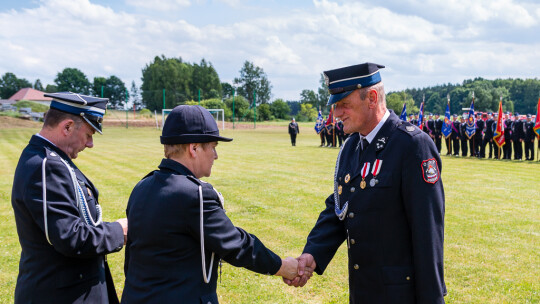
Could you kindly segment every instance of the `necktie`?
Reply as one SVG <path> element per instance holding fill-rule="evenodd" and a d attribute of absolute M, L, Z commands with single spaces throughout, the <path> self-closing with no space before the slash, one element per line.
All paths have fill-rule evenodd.
<path fill-rule="evenodd" d="M 362 138 L 362 151 L 364 151 L 368 148 L 367 147 L 369 144 L 366 138 Z"/>

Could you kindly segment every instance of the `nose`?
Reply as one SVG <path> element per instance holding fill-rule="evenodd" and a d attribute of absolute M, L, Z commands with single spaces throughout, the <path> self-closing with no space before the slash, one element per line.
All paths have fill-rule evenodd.
<path fill-rule="evenodd" d="M 87 141 L 85 146 L 88 148 L 92 148 L 93 146 L 93 139 L 91 135 L 90 137 Z"/>
<path fill-rule="evenodd" d="M 343 114 L 342 108 L 340 104 L 339 103 L 334 105 L 334 116 L 341 119 L 341 114 Z"/>

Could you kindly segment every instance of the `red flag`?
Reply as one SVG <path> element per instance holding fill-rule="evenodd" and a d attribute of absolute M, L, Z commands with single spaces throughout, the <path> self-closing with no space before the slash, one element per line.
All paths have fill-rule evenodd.
<path fill-rule="evenodd" d="M 537 108 L 535 123 L 533 129 L 540 141 L 540 96 L 539 98 Z"/>
<path fill-rule="evenodd" d="M 328 125 L 334 123 L 333 109 L 333 105 L 332 104 L 328 118 L 325 124 L 326 127 Z"/>
<path fill-rule="evenodd" d="M 503 146 L 505 144 L 504 129 L 503 116 L 502 103 L 502 99 L 501 99 L 499 104 L 498 117 L 495 134 L 493 138 L 493 139 L 499 148 Z"/>

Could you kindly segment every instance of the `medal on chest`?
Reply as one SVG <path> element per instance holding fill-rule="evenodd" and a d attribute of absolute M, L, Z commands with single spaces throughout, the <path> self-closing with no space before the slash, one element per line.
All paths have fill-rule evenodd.
<path fill-rule="evenodd" d="M 362 168 L 361 173 L 362 180 L 360 183 L 360 187 L 361 189 L 365 189 L 366 187 L 366 183 L 365 179 L 368 174 L 369 174 L 370 166 L 370 162 L 365 162 Z"/>
<path fill-rule="evenodd" d="M 370 181 L 370 186 L 373 187 L 377 184 L 378 184 L 378 180 L 377 177 L 381 169 L 383 160 L 379 159 L 376 159 L 376 160 L 373 166 L 372 173 L 373 177 Z"/>

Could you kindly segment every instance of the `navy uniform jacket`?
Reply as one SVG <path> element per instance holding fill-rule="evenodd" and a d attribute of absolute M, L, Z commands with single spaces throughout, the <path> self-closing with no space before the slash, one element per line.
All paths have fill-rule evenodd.
<path fill-rule="evenodd" d="M 348 212 L 342 222 L 336 217 L 334 194 L 326 199 L 326 209 L 321 213 L 315 226 L 308 237 L 304 252 L 312 254 L 317 264 L 316 273 L 322 274 L 343 241 L 348 240 L 350 303 L 443 303 L 446 290 L 443 275 L 444 191 L 440 177 L 441 161 L 433 142 L 428 135 L 409 123 L 401 121 L 392 111 L 390 116 L 365 151 L 360 153 L 358 133 L 351 135 L 343 149 L 337 174 L 337 182 L 342 188 L 339 198 L 341 206 L 348 202 Z M 372 187 L 369 182 L 374 176 L 370 173 L 366 176 L 366 189 L 361 189 L 361 170 L 364 162 L 371 162 L 371 170 L 376 158 L 383 160 L 377 183 Z"/>
<path fill-rule="evenodd" d="M 497 126 L 496 125 L 496 122 L 491 118 L 489 118 L 486 122 L 485 134 L 485 138 L 488 140 L 490 140 L 492 139 L 494 134 L 493 129 L 493 125 Z"/>
<path fill-rule="evenodd" d="M 483 132 L 484 134 L 485 121 L 481 119 L 479 119 L 476 121 L 476 125 L 475 136 L 476 138 L 481 140 L 482 138 Z"/>
<path fill-rule="evenodd" d="M 535 136 L 534 128 L 535 122 L 531 121 L 529 122 L 524 122 L 524 129 L 525 137 L 524 137 L 526 141 L 534 141 L 536 134 Z"/>
<path fill-rule="evenodd" d="M 440 119 L 435 120 L 434 129 L 435 127 L 434 134 L 437 137 L 441 136 L 442 132 L 442 130 L 444 122 L 443 120 L 439 118 Z"/>
<path fill-rule="evenodd" d="M 66 161 L 75 171 L 76 176 L 86 199 L 92 217 L 96 219 L 96 203 L 98 199 L 98 191 L 69 158 L 65 153 L 44 139 L 34 135 L 29 144 L 23 151 L 15 172 L 12 194 L 12 201 L 20 244 L 22 248 L 15 294 L 15 303 L 108 303 L 118 299 L 109 298 L 107 292 L 112 292 L 112 297 L 116 297 L 104 258 L 105 254 L 121 250 L 124 242 L 123 231 L 120 223 L 102 223 L 94 227 L 82 220 L 77 205 L 74 185 L 68 170 L 61 160 Z M 42 172 L 42 165 L 45 158 L 46 189 L 46 218 L 44 214 Z M 46 238 L 45 219 L 46 219 L 50 244 Z"/>
<path fill-rule="evenodd" d="M 505 139 L 510 140 L 512 140 L 512 124 L 513 124 L 512 120 L 508 119 L 507 119 L 505 120 L 504 121 L 505 126 L 504 133 Z"/>
<path fill-rule="evenodd" d="M 289 123 L 288 129 L 288 133 L 291 134 L 298 134 L 299 132 L 299 128 L 297 123 L 296 122 L 294 122 Z"/>
<path fill-rule="evenodd" d="M 460 139 L 461 137 L 461 124 L 458 120 L 452 122 L 452 128 L 451 137 L 453 140 L 456 139 Z"/>
<path fill-rule="evenodd" d="M 137 184 L 130 197 L 126 213 L 129 221 L 128 241 L 126 247 L 125 272 L 126 280 L 121 303 L 218 303 L 216 291 L 217 279 L 217 269 L 220 258 L 234 266 L 241 267 L 263 274 L 275 274 L 281 266 L 281 258 L 265 247 L 260 240 L 240 228 L 235 227 L 225 213 L 220 202 L 220 196 L 210 184 L 199 181 L 185 166 L 173 160 L 163 159 L 158 170 L 150 173 Z M 210 267 L 211 255 L 213 251 L 216 255 L 211 271 L 211 280 L 207 285 L 204 281 L 202 270 L 200 235 L 200 216 L 199 185 L 201 185 L 204 202 L 204 240 L 207 274 Z"/>
<path fill-rule="evenodd" d="M 516 142 L 520 140 L 521 139 L 525 139 L 525 137 L 523 121 L 522 121 L 518 119 L 518 120 L 513 121 L 511 125 L 512 135 L 512 140 Z"/>

